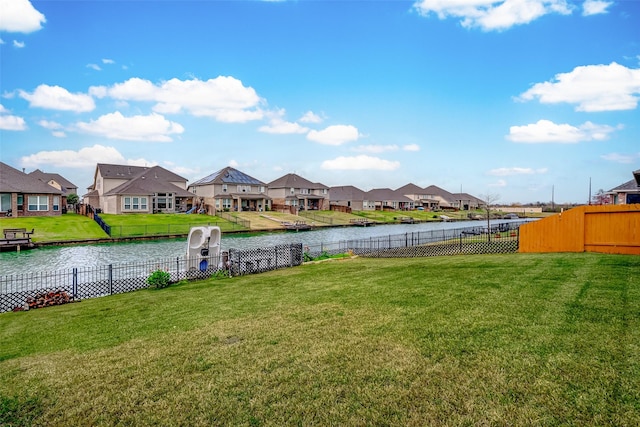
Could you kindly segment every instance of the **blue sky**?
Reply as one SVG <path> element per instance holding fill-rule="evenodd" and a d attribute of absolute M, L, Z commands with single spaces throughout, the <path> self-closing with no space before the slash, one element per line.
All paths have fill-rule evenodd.
<path fill-rule="evenodd" d="M 497 196 L 500 203 L 550 201 L 585 203 L 590 191 L 607 190 L 633 178 L 631 172 L 640 168 L 640 1 L 549 0 L 287 1 L 50 1 L 0 0 L 0 160 L 17 168 L 60 173 L 78 186 L 81 194 L 92 182 L 96 163 L 160 165 L 194 181 L 229 165 L 267 183 L 291 171 L 326 186 L 354 185 L 362 189 L 397 188 L 411 182 L 423 188 L 433 184 L 452 192 Z"/>

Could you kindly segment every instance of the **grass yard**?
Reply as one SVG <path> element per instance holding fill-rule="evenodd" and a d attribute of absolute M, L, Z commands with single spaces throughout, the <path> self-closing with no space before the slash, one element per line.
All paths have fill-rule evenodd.
<path fill-rule="evenodd" d="M 222 232 L 243 229 L 243 228 L 229 221 L 214 216 L 195 214 L 159 214 L 100 214 L 100 216 L 107 224 L 111 226 L 111 233 L 112 237 L 131 237 L 135 236 L 188 234 L 191 227 L 201 225 L 219 226 Z"/>
<path fill-rule="evenodd" d="M 32 239 L 34 242 L 67 241 L 87 239 L 96 239 L 109 237 L 94 220 L 82 215 L 78 215 L 74 213 L 68 213 L 59 216 L 33 217 L 20 217 L 0 218 L 0 229 L 9 228 L 25 228 L 28 230 L 35 229 Z"/>
<path fill-rule="evenodd" d="M 236 425 L 245 426 L 320 425 L 523 425 L 640 426 L 640 257 L 583 253 L 486 255 L 383 260 L 359 258 L 318 263 L 256 275 L 173 285 L 161 290 L 151 289 L 27 312 L 0 314 L 0 425 Z"/>

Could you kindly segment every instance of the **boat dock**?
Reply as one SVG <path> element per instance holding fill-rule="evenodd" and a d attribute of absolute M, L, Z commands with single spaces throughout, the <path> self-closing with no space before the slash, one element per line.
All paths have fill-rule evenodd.
<path fill-rule="evenodd" d="M 21 248 L 33 248 L 34 244 L 31 240 L 31 236 L 34 232 L 34 229 L 28 231 L 24 228 L 8 228 L 3 230 L 3 238 L 0 238 L 0 250 L 4 251 L 7 250 L 13 250 L 20 251 Z"/>

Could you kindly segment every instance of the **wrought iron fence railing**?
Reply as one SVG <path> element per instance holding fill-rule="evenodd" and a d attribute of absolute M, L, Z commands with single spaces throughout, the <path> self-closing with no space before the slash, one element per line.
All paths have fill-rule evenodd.
<path fill-rule="evenodd" d="M 45 293 L 64 293 L 75 301 L 133 291 L 149 287 L 147 280 L 153 272 L 161 270 L 169 273 L 171 282 L 178 282 L 182 280 L 195 280 L 208 278 L 220 272 L 234 276 L 252 274 L 299 265 L 303 262 L 302 244 L 286 244 L 265 248 L 242 250 L 229 249 L 218 256 L 179 257 L 142 262 L 134 262 L 47 272 L 29 273 L 5 276 L 0 276 L 0 313 L 24 307 L 29 300 Z"/>

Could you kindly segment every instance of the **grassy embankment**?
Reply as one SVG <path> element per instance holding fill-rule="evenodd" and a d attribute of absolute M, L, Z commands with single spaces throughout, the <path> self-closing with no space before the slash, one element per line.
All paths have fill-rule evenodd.
<path fill-rule="evenodd" d="M 91 425 L 622 425 L 640 425 L 640 286 L 637 280 L 640 257 L 593 254 L 510 254 L 408 259 L 354 259 L 313 264 L 256 275 L 175 285 L 161 290 L 146 290 L 28 312 L 0 314 L 0 424 Z"/>

